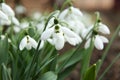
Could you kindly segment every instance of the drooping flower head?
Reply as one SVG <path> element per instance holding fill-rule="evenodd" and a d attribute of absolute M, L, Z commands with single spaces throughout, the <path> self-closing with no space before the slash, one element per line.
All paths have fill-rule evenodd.
<path fill-rule="evenodd" d="M 85 48 L 87 48 L 90 47 L 90 43 L 92 39 L 91 36 L 93 35 L 94 44 L 95 46 L 98 50 L 102 50 L 104 48 L 104 44 L 103 43 L 108 43 L 110 41 L 107 38 L 97 33 L 101 33 L 101 34 L 110 34 L 110 31 L 109 28 L 106 25 L 100 22 L 98 24 L 96 27 L 92 26 L 87 29 L 83 31 L 82 35 L 84 39 L 86 37 L 87 40 L 87 42 L 85 43 Z M 87 36 L 87 37 L 86 37 Z"/>
<path fill-rule="evenodd" d="M 60 25 L 58 21 L 57 23 L 55 19 L 54 22 L 55 22 L 54 26 L 51 27 L 46 29 L 42 34 L 41 37 L 42 40 L 46 40 L 52 44 L 53 45 L 54 45 L 57 50 L 59 50 L 63 48 L 65 43 L 66 42 L 70 43 L 70 44 L 75 46 L 76 45 L 82 42 L 82 40 L 76 33 L 72 31 L 68 28 L 64 26 L 61 25 L 61 23 Z"/>
<path fill-rule="evenodd" d="M 32 48 L 36 49 L 38 44 L 35 40 L 28 35 L 26 35 L 21 41 L 19 45 L 19 49 L 22 50 L 25 48 L 28 50 L 32 49 Z"/>

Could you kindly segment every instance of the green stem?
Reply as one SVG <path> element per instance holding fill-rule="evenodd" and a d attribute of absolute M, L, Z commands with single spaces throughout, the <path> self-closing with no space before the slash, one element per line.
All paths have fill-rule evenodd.
<path fill-rule="evenodd" d="M 71 0 L 66 0 L 63 4 L 60 11 L 62 11 L 65 7 L 66 5 L 71 4 Z"/>

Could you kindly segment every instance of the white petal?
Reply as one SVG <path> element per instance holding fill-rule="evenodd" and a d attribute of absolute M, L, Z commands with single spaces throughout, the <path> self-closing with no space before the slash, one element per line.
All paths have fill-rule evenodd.
<path fill-rule="evenodd" d="M 14 26 L 14 30 L 16 33 L 20 32 L 21 29 L 17 26 Z"/>
<path fill-rule="evenodd" d="M 19 27 L 23 29 L 28 27 L 29 25 L 29 23 L 27 22 L 23 22 L 19 25 L 21 26 Z"/>
<path fill-rule="evenodd" d="M 26 43 L 28 44 L 25 46 L 27 50 L 33 49 L 32 48 L 32 47 L 30 43 Z"/>
<path fill-rule="evenodd" d="M 97 34 L 95 37 L 95 42 L 94 43 L 95 47 L 99 50 L 102 50 L 104 47 L 103 43 L 99 36 Z"/>
<path fill-rule="evenodd" d="M 26 35 L 21 41 L 19 45 L 19 49 L 22 50 L 24 49 L 27 44 L 27 40 Z"/>
<path fill-rule="evenodd" d="M 101 39 L 103 43 L 108 43 L 109 41 L 107 38 L 103 36 L 99 36 Z"/>
<path fill-rule="evenodd" d="M 9 16 L 13 16 L 11 17 L 15 16 L 15 14 L 11 7 L 6 4 L 7 3 L 2 3 L 2 11 Z"/>
<path fill-rule="evenodd" d="M 85 44 L 84 48 L 86 49 L 90 47 L 91 38 L 89 38 Z"/>
<path fill-rule="evenodd" d="M 64 10 L 60 13 L 59 17 L 60 19 L 64 19 L 67 14 L 68 14 L 69 10 L 69 8 L 68 8 Z"/>
<path fill-rule="evenodd" d="M 7 20 L 8 20 L 8 16 L 5 14 L 0 10 L 0 19 Z"/>
<path fill-rule="evenodd" d="M 65 27 L 61 27 L 62 30 L 64 34 L 70 37 L 75 37 L 76 33 L 75 33 L 69 29 Z"/>
<path fill-rule="evenodd" d="M 77 8 L 73 7 L 71 7 L 73 13 L 78 16 L 82 16 L 83 15 L 81 11 Z"/>
<path fill-rule="evenodd" d="M 103 33 L 104 34 L 110 34 L 110 30 L 109 29 L 105 24 L 99 23 L 99 32 Z"/>
<path fill-rule="evenodd" d="M 16 17 L 12 17 L 12 21 L 15 25 L 19 25 L 20 24 L 17 18 Z"/>
<path fill-rule="evenodd" d="M 64 46 L 65 41 L 62 33 L 58 33 L 54 35 L 54 39 L 55 47 L 57 50 L 61 50 Z"/>
<path fill-rule="evenodd" d="M 7 20 L 0 20 L 0 25 L 10 25 L 11 23 L 11 21 L 9 20 L 5 21 Z"/>
<path fill-rule="evenodd" d="M 53 45 L 55 44 L 53 40 L 54 39 L 47 39 L 48 42 Z"/>
<path fill-rule="evenodd" d="M 42 33 L 41 38 L 42 40 L 46 40 L 46 39 L 50 38 L 54 31 L 54 29 L 52 28 L 50 28 L 46 30 Z"/>
<path fill-rule="evenodd" d="M 74 46 L 76 45 L 76 42 L 74 38 L 70 38 L 66 36 L 65 37 L 66 41 L 70 44 Z"/>
<path fill-rule="evenodd" d="M 33 38 L 29 37 L 30 45 L 31 46 L 35 49 L 36 49 L 38 44 Z"/>
<path fill-rule="evenodd" d="M 44 45 L 44 41 L 42 40 L 40 44 L 39 50 L 40 49 L 42 49 Z"/>

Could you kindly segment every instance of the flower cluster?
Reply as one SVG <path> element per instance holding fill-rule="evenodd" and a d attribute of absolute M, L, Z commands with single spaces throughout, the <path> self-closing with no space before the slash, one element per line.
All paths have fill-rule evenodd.
<path fill-rule="evenodd" d="M 33 22 L 34 24 L 32 25 L 36 25 L 36 30 L 37 28 L 38 32 L 41 36 L 40 35 L 40 40 L 44 42 L 47 41 L 52 45 L 54 45 L 57 50 L 61 50 L 64 47 L 65 43 L 66 42 L 67 42 L 72 45 L 75 46 L 81 43 L 85 39 L 88 41 L 85 44 L 85 48 L 91 47 L 90 46 L 90 44 L 93 37 L 95 39 L 93 39 L 95 47 L 99 50 L 102 50 L 104 47 L 103 43 L 108 43 L 108 39 L 106 37 L 99 35 L 99 33 L 106 34 L 110 34 L 110 31 L 108 27 L 101 22 L 94 23 L 96 24 L 91 26 L 90 27 L 86 26 L 84 22 L 86 22 L 81 18 L 84 18 L 84 16 L 82 12 L 79 9 L 72 6 L 71 6 L 61 12 L 59 11 L 52 15 L 53 16 L 48 18 L 51 18 L 47 20 L 47 17 L 44 16 L 44 17 L 40 14 L 39 18 L 42 18 L 36 23 L 37 22 Z M 21 30 L 29 27 L 30 24 L 33 24 L 25 21 L 21 23 L 19 23 L 19 22 L 15 16 L 15 14 L 11 7 L 10 7 L 5 3 L 1 3 L 0 18 L 1 18 L 0 23 L 0 25 L 5 25 L 3 24 L 11 25 L 9 24 L 13 23 L 17 26 L 14 26 L 14 31 L 18 33 Z M 36 40 L 35 40 L 28 35 L 21 40 L 20 45 L 20 50 L 22 50 L 26 47 L 29 51 L 32 47 L 36 49 L 37 45 L 37 44 Z M 38 20 L 37 18 L 36 20 Z M 47 22 L 47 26 L 46 24 Z"/>
<path fill-rule="evenodd" d="M 102 50 L 104 47 L 103 43 L 108 43 L 108 39 L 105 37 L 98 34 L 98 33 L 109 34 L 110 34 L 110 31 L 108 27 L 101 22 L 98 22 L 97 25 L 89 26 L 91 27 L 86 27 L 83 20 L 81 19 L 85 17 L 84 16 L 80 10 L 79 9 L 72 6 L 73 7 L 70 7 L 66 9 L 61 12 L 57 12 L 53 15 L 52 16 L 49 20 L 45 21 L 44 19 L 47 17 L 42 18 L 42 22 L 41 20 L 40 23 L 37 23 L 36 26 L 37 29 L 41 35 L 40 39 L 45 42 L 46 41 L 47 41 L 52 45 L 54 45 L 57 50 L 61 50 L 64 47 L 65 43 L 66 42 L 67 42 L 72 45 L 75 46 L 78 44 L 80 44 L 86 37 L 87 42 L 85 44 L 85 48 L 91 47 L 90 46 L 90 45 L 92 37 L 94 37 L 94 39 L 93 39 L 95 47 L 99 50 Z M 46 22 L 48 22 L 46 26 L 45 25 Z"/>

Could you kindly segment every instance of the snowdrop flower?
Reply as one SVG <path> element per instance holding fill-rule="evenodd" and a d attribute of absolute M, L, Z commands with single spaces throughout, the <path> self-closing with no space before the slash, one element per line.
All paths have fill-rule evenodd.
<path fill-rule="evenodd" d="M 82 42 L 82 39 L 75 33 L 69 29 L 58 24 L 56 24 L 56 25 L 52 27 L 47 29 L 43 32 L 41 36 L 41 40 L 48 40 L 48 42 L 49 42 L 53 45 L 54 45 L 57 50 L 59 50 L 63 48 L 66 41 L 72 45 L 74 45 L 74 46 Z"/>
<path fill-rule="evenodd" d="M 68 27 L 78 34 L 81 34 L 81 32 L 85 27 L 85 25 L 83 23 L 81 17 L 82 19 L 83 15 L 81 11 L 77 8 L 74 8 L 73 6 L 71 7 L 70 7 L 66 9 L 60 13 L 59 18 L 65 22 L 69 25 Z"/>
<path fill-rule="evenodd" d="M 70 20 L 74 19 L 78 19 L 78 17 L 81 17 L 83 15 L 81 11 L 77 8 L 75 8 L 72 6 L 68 8 L 61 12 L 61 14 L 59 16 L 60 19 L 65 19 L 69 20 L 70 18 Z"/>
<path fill-rule="evenodd" d="M 28 35 L 26 35 L 21 41 L 19 47 L 20 50 L 23 50 L 25 47 L 28 51 L 29 50 L 33 48 L 36 49 L 38 44 L 35 40 Z"/>
<path fill-rule="evenodd" d="M 92 25 L 88 30 L 87 32 L 87 30 L 83 32 L 84 39 L 86 35 L 87 37 L 86 36 L 87 42 L 85 44 L 85 48 L 89 48 L 90 47 L 91 39 L 92 34 L 94 36 L 93 39 L 95 47 L 99 50 L 102 50 L 104 47 L 104 43 L 108 43 L 110 41 L 105 37 L 98 34 L 99 33 L 106 34 L 110 34 L 110 31 L 108 27 L 104 24 L 100 22 L 99 24 L 98 22 L 98 26 L 94 28 Z M 93 31 L 90 30 L 94 29 L 93 30 Z M 91 31 L 91 32 L 90 33 L 90 31 Z M 88 34 L 88 35 L 87 36 L 87 34 Z"/>

